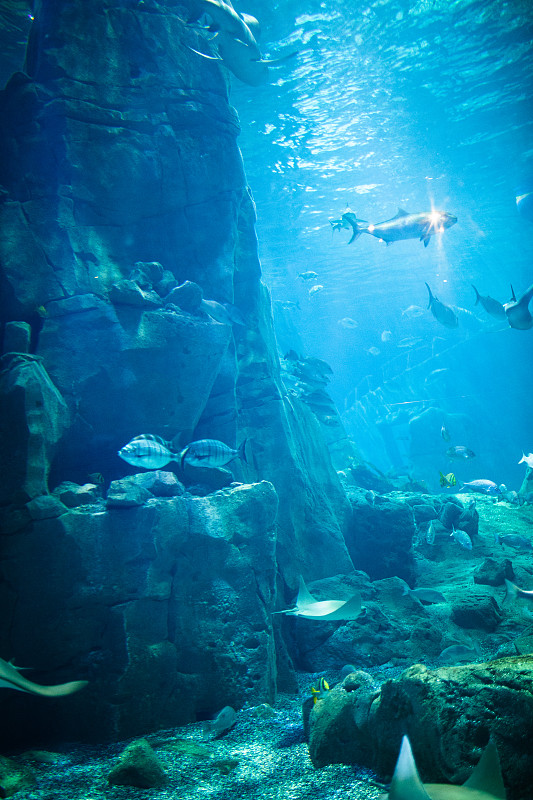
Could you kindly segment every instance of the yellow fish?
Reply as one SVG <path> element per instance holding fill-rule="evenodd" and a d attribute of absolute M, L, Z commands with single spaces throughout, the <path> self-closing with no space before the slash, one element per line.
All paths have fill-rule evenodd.
<path fill-rule="evenodd" d="M 456 485 L 456 478 L 453 473 L 449 473 L 445 475 L 440 471 L 440 478 L 439 482 L 441 487 L 449 488 Z"/>
<path fill-rule="evenodd" d="M 324 678 L 322 676 L 318 682 L 317 686 L 313 686 L 311 689 L 311 693 L 313 697 L 313 704 L 315 704 L 323 695 L 325 691 L 329 691 L 330 687 Z"/>

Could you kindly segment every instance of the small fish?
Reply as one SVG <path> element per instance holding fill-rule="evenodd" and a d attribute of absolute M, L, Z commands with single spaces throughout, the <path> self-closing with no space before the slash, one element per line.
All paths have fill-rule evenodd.
<path fill-rule="evenodd" d="M 131 465 L 149 470 L 162 468 L 172 461 L 179 461 L 179 454 L 174 452 L 170 443 L 157 436 L 150 434 L 142 434 L 135 437 L 127 444 L 118 451 L 118 456 Z"/>
<path fill-rule="evenodd" d="M 530 453 L 526 456 L 523 452 L 523 456 L 517 464 L 526 463 L 529 468 L 533 470 L 533 453 Z"/>
<path fill-rule="evenodd" d="M 409 305 L 406 309 L 402 310 L 402 315 L 410 319 L 421 317 L 424 315 L 424 310 L 420 306 L 416 305 Z"/>
<path fill-rule="evenodd" d="M 210 734 L 213 738 L 217 738 L 231 729 L 235 724 L 237 720 L 237 712 L 230 706 L 225 706 L 215 717 L 213 720 L 207 722 L 204 726 L 204 734 Z"/>
<path fill-rule="evenodd" d="M 466 532 L 459 529 L 455 529 L 454 526 L 450 535 L 460 546 L 467 550 L 472 550 L 472 541 L 470 537 Z"/>
<path fill-rule="evenodd" d="M 519 551 L 533 551 L 533 545 L 531 541 L 525 537 L 519 534 L 508 534 L 500 535 L 496 533 L 494 538 L 495 538 L 496 543 L 508 546 Z"/>
<path fill-rule="evenodd" d="M 306 271 L 298 274 L 298 277 L 302 279 L 304 281 L 315 280 L 318 278 L 318 274 L 316 272 L 312 271 Z"/>
<path fill-rule="evenodd" d="M 426 533 L 425 540 L 428 545 L 433 545 L 435 540 L 435 536 L 436 534 L 434 522 L 435 521 L 431 520 Z"/>
<path fill-rule="evenodd" d="M 324 290 L 324 286 L 320 284 L 316 284 L 310 288 L 308 293 L 310 297 L 311 297 Z"/>
<path fill-rule="evenodd" d="M 443 440 L 447 442 L 451 440 L 451 436 L 449 432 L 444 424 L 442 424 L 441 429 L 441 436 Z"/>
<path fill-rule="evenodd" d="M 400 348 L 409 348 L 414 347 L 422 343 L 424 341 L 420 338 L 414 337 L 404 337 L 399 341 L 397 346 Z"/>
<path fill-rule="evenodd" d="M 530 330 L 533 326 L 533 317 L 529 311 L 529 304 L 533 296 L 533 283 L 517 301 L 513 291 L 512 300 L 504 305 L 505 312 L 510 326 L 515 329 L 520 330 Z"/>
<path fill-rule="evenodd" d="M 325 693 L 331 689 L 325 679 L 321 677 L 318 682 L 316 686 L 311 687 L 311 692 L 313 699 L 313 705 L 315 705 L 318 700 L 322 699 Z"/>
<path fill-rule="evenodd" d="M 95 485 L 99 486 L 103 485 L 105 481 L 103 476 L 102 473 L 98 472 L 94 472 L 87 475 L 88 478 L 91 483 Z"/>
<path fill-rule="evenodd" d="M 471 450 L 465 446 L 458 445 L 448 448 L 446 451 L 446 455 L 451 458 L 462 460 L 466 460 L 471 459 L 475 457 L 475 453 Z"/>
<path fill-rule="evenodd" d="M 416 238 L 423 242 L 426 248 L 429 243 L 431 236 L 442 232 L 456 223 L 458 219 L 447 212 L 435 211 L 410 214 L 399 207 L 396 216 L 381 223 L 369 224 L 364 220 L 358 219 L 352 211 L 348 210 L 342 215 L 341 220 L 333 221 L 337 224 L 347 222 L 352 228 L 352 235 L 349 244 L 358 238 L 361 234 L 365 232 L 383 241 L 388 245 L 396 241 Z"/>
<path fill-rule="evenodd" d="M 380 355 L 380 351 L 377 347 L 373 346 L 369 348 L 368 347 L 367 353 L 373 356 L 378 356 Z"/>
<path fill-rule="evenodd" d="M 476 298 L 475 305 L 481 304 L 487 313 L 496 319 L 506 319 L 506 313 L 503 304 L 489 296 L 481 296 L 476 288 L 473 284 L 472 287 L 476 294 Z"/>
<path fill-rule="evenodd" d="M 346 329 L 354 329 L 358 327 L 358 322 L 353 319 L 349 317 L 348 317 L 343 318 L 338 320 L 338 324 L 342 327 Z"/>
<path fill-rule="evenodd" d="M 392 332 L 389 330 L 384 330 L 381 334 L 381 341 L 385 343 L 390 341 L 392 337 Z"/>
<path fill-rule="evenodd" d="M 236 324 L 244 327 L 248 326 L 241 311 L 236 306 L 229 303 L 220 303 L 216 301 L 202 299 L 201 304 L 202 310 L 219 323 L 231 325 Z"/>
<path fill-rule="evenodd" d="M 0 688 L 7 688 L 42 696 L 53 697 L 68 695 L 77 692 L 87 685 L 89 681 L 83 680 L 48 686 L 44 686 L 33 682 L 23 677 L 15 666 L 11 662 L 7 662 L 0 658 Z"/>
<path fill-rule="evenodd" d="M 433 295 L 427 281 L 425 284 L 429 293 L 429 301 L 428 306 L 436 320 L 446 327 L 452 329 L 458 327 L 459 321 L 457 316 L 452 308 L 439 301 L 437 297 Z"/>
<path fill-rule="evenodd" d="M 424 603 L 431 604 L 435 604 L 447 601 L 442 593 L 432 588 L 419 588 L 411 589 L 406 585 L 403 589 L 403 595 L 409 595 L 419 600 Z"/>
<path fill-rule="evenodd" d="M 533 604 L 533 591 L 529 590 L 524 590 L 517 586 L 511 582 L 505 578 L 506 596 L 505 600 L 511 602 L 521 599 L 526 601 Z"/>
<path fill-rule="evenodd" d="M 480 657 L 479 647 L 474 646 L 470 647 L 464 644 L 456 644 L 448 647 L 443 650 L 438 657 L 439 661 L 447 663 L 469 662 L 475 660 Z"/>
<path fill-rule="evenodd" d="M 464 483 L 460 490 L 462 492 L 465 490 L 484 494 L 495 495 L 500 493 L 500 488 L 496 483 L 487 479 L 477 479 L 472 481 Z"/>
<path fill-rule="evenodd" d="M 453 473 L 449 473 L 445 475 L 440 471 L 440 477 L 439 482 L 441 487 L 446 488 L 450 488 L 456 485 L 456 478 Z"/>
<path fill-rule="evenodd" d="M 247 440 L 244 440 L 238 449 L 231 448 L 224 443 L 218 440 L 208 439 L 203 439 L 191 443 L 184 448 L 179 455 L 179 462 L 182 469 L 185 463 L 192 466 L 219 468 L 226 465 L 236 458 L 241 458 L 246 464 L 247 462 L 245 451 Z"/>

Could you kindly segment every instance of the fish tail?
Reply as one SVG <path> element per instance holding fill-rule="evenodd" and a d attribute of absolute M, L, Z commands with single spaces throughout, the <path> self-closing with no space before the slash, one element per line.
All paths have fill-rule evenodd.
<path fill-rule="evenodd" d="M 57 685 L 45 686 L 34 684 L 31 692 L 39 695 L 51 697 L 63 696 L 72 694 L 84 688 L 89 682 L 85 680 L 79 680 Z"/>
<path fill-rule="evenodd" d="M 179 462 L 181 470 L 185 469 L 184 468 L 184 461 L 187 454 L 189 450 L 189 446 L 188 446 L 183 449 L 179 455 Z"/>
<path fill-rule="evenodd" d="M 505 579 L 506 593 L 505 601 L 513 602 L 517 599 L 519 590 L 517 586 L 507 579 Z"/>
<path fill-rule="evenodd" d="M 246 456 L 246 452 L 245 451 L 248 440 L 246 437 L 241 444 L 238 449 L 238 457 L 242 459 L 242 461 L 248 465 L 249 463 Z"/>
<path fill-rule="evenodd" d="M 425 284 L 428 290 L 429 294 L 428 310 L 430 308 L 434 298 L 433 297 L 431 290 L 428 283 L 426 281 Z"/>
<path fill-rule="evenodd" d="M 478 305 L 480 300 L 480 295 L 478 291 L 474 285 L 471 285 L 474 290 L 476 294 L 476 298 L 475 305 Z"/>
<path fill-rule="evenodd" d="M 349 244 L 358 239 L 362 232 L 367 231 L 367 226 L 364 220 L 358 220 L 353 212 L 342 214 L 342 220 L 349 223 L 352 228 L 352 235 L 348 243 Z"/>

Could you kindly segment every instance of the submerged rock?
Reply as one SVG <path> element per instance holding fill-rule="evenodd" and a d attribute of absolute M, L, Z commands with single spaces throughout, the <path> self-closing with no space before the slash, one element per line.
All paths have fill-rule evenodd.
<path fill-rule="evenodd" d="M 32 769 L 27 766 L 22 765 L 7 757 L 0 755 L 0 797 L 7 798 L 25 790 L 30 791 L 36 783 L 36 776 Z"/>
<path fill-rule="evenodd" d="M 168 777 L 160 761 L 151 746 L 146 739 L 140 739 L 129 744 L 120 756 L 118 762 L 108 775 L 108 782 L 113 785 L 131 786 L 146 789 L 163 787 L 168 781 Z"/>

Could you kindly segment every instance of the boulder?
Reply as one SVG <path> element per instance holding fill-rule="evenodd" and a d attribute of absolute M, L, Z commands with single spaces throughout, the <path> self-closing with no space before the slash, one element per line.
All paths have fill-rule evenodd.
<path fill-rule="evenodd" d="M 494 586 L 502 586 L 506 579 L 513 580 L 514 573 L 510 559 L 497 559 L 488 557 L 474 570 L 473 577 L 475 584 Z"/>
<path fill-rule="evenodd" d="M 144 789 L 161 788 L 168 782 L 168 777 L 161 763 L 150 744 L 144 738 L 128 744 L 120 756 L 117 764 L 113 767 L 108 776 L 108 782 L 113 785 L 130 786 Z"/>
<path fill-rule="evenodd" d="M 451 618 L 454 623 L 463 628 L 472 628 L 484 630 L 488 632 L 493 632 L 502 620 L 502 615 L 495 599 L 491 596 L 479 593 L 471 590 L 468 594 L 453 602 L 452 607 Z"/>
<path fill-rule="evenodd" d="M 30 768 L 0 754 L 0 797 L 7 798 L 12 796 L 19 792 L 26 791 L 30 792 L 34 787 L 36 783 L 36 777 L 34 771 Z"/>

